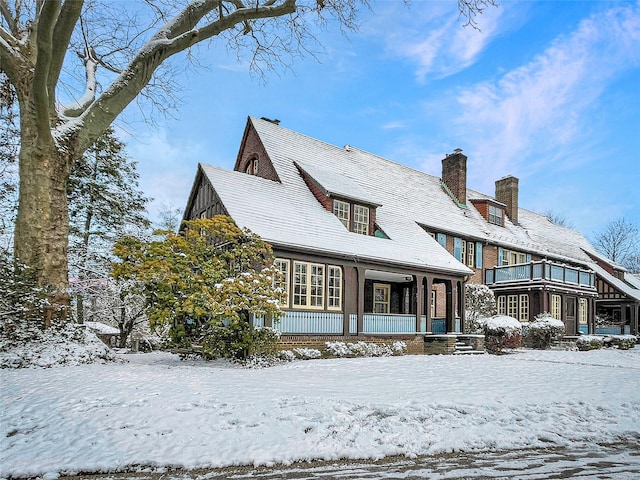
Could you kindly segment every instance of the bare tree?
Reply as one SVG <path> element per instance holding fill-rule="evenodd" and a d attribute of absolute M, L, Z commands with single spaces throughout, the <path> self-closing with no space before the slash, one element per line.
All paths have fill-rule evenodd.
<path fill-rule="evenodd" d="M 0 0 L 0 67 L 15 90 L 19 105 L 21 142 L 19 155 L 20 171 L 19 205 L 15 229 L 14 252 L 18 260 L 36 270 L 39 285 L 49 288 L 51 305 L 61 307 L 48 312 L 45 324 L 53 318 L 65 319 L 68 303 L 68 209 L 65 189 L 72 163 L 84 153 L 134 99 L 156 92 L 161 103 L 172 97 L 172 88 L 154 89 L 158 84 L 171 85 L 171 77 L 161 77 L 166 61 L 181 51 L 198 58 L 193 46 L 209 40 L 211 48 L 233 48 L 241 55 L 246 52 L 257 70 L 288 62 L 307 51 L 317 26 L 324 27 L 333 18 L 345 32 L 356 30 L 359 9 L 368 6 L 368 0 L 219 0 L 114 2 L 101 0 Z M 474 26 L 474 17 L 495 0 L 457 0 L 461 13 Z"/>
<path fill-rule="evenodd" d="M 623 218 L 608 222 L 600 232 L 596 233 L 593 239 L 594 245 L 608 258 L 617 263 L 625 267 L 633 273 L 638 266 L 638 259 L 640 256 L 640 246 L 639 231 L 638 226 Z"/>
<path fill-rule="evenodd" d="M 551 222 L 556 225 L 568 228 L 574 228 L 574 224 L 569 220 L 567 218 L 564 214 L 551 210 L 547 210 L 544 214 L 549 220 Z"/>

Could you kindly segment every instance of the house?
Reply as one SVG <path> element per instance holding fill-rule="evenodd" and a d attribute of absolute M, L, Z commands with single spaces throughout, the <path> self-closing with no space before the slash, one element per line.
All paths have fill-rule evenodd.
<path fill-rule="evenodd" d="M 567 334 L 595 331 L 595 313 L 601 310 L 628 320 L 632 331 L 637 333 L 640 302 L 639 282 L 629 283 L 624 269 L 606 260 L 579 232 L 550 223 L 547 217 L 518 207 L 518 179 L 511 176 L 498 180 L 494 197 L 466 188 L 467 158 L 459 149 L 442 159 L 442 178 L 434 177 L 348 145 L 340 148 L 284 128 L 274 121 L 249 117 L 233 171 L 200 163 L 184 215 L 185 220 L 223 214 L 231 216 L 238 225 L 250 229 L 272 245 L 288 297 L 282 318 L 275 327 L 294 342 L 384 335 L 420 339 L 423 335 L 462 332 L 464 313 L 464 286 L 466 282 L 486 283 L 495 293 L 499 312 L 526 321 L 545 310 L 565 322 Z M 255 318 L 254 324 L 269 324 L 269 319 Z"/>

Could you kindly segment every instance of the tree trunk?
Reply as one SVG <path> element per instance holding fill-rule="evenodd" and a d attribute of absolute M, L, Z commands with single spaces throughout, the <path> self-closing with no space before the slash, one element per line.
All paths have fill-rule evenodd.
<path fill-rule="evenodd" d="M 66 320 L 69 306 L 67 253 L 69 225 L 66 187 L 69 176 L 69 163 L 65 155 L 58 152 L 53 144 L 45 146 L 36 140 L 26 141 L 23 133 L 22 143 L 19 159 L 20 186 L 19 193 L 19 205 L 15 228 L 14 245 L 15 256 L 18 261 L 36 269 L 36 276 L 38 285 L 45 288 L 51 305 L 45 315 L 45 326 L 49 326 L 53 320 Z"/>

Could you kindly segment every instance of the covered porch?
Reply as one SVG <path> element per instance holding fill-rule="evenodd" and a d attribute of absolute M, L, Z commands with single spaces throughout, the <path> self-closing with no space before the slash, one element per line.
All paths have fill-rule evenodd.
<path fill-rule="evenodd" d="M 443 334 L 461 332 L 463 327 L 460 319 L 464 314 L 464 278 L 433 275 L 412 271 L 400 272 L 354 266 L 344 268 L 344 298 L 342 311 L 337 312 L 294 309 L 286 309 L 278 321 L 274 322 L 267 318 L 254 317 L 253 326 L 271 326 L 285 335 L 303 335 L 368 336 L 375 335 L 394 336 Z"/>

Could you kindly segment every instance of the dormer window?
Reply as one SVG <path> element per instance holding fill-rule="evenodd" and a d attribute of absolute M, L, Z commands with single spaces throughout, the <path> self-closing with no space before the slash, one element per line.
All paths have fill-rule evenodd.
<path fill-rule="evenodd" d="M 333 205 L 332 210 L 334 214 L 348 230 L 358 234 L 369 235 L 370 231 L 370 210 L 368 206 L 348 202 L 341 200 L 333 199 Z"/>
<path fill-rule="evenodd" d="M 348 229 L 350 229 L 350 204 L 339 200 L 333 200 L 333 212 L 344 225 Z"/>
<path fill-rule="evenodd" d="M 471 202 L 488 223 L 500 226 L 504 226 L 505 206 L 504 204 L 497 202 L 491 199 L 472 199 Z"/>
<path fill-rule="evenodd" d="M 367 235 L 369 234 L 369 208 L 364 206 L 358 205 L 354 205 L 354 220 L 353 231 L 360 234 Z"/>
<path fill-rule="evenodd" d="M 503 218 L 504 212 L 503 208 L 493 205 L 488 205 L 488 221 L 493 224 L 501 226 L 503 225 Z"/>

